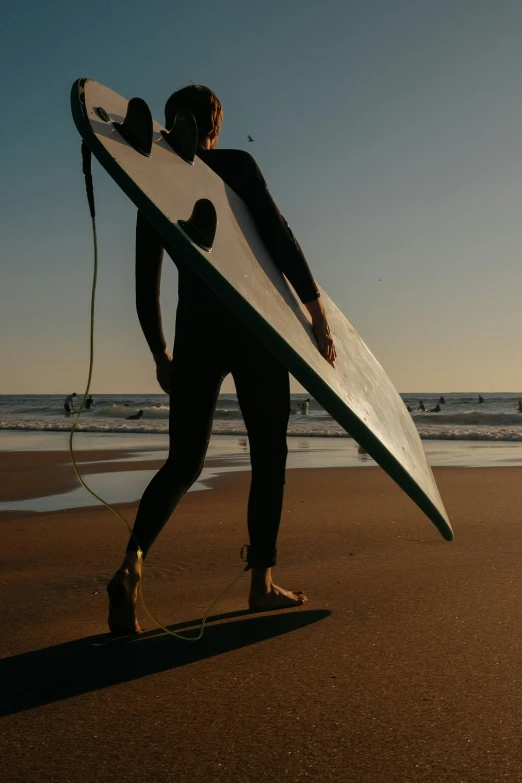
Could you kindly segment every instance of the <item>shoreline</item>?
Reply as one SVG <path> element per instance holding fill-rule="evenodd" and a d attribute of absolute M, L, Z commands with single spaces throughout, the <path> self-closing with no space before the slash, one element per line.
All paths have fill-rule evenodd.
<path fill-rule="evenodd" d="M 0 486 L 0 519 L 10 514 L 58 512 L 62 510 L 95 507 L 101 504 L 87 492 L 76 478 L 70 458 L 67 438 L 59 440 L 47 433 L 28 435 L 24 433 L 8 439 L 0 437 L 0 470 L 4 479 Z M 148 483 L 167 458 L 167 440 L 164 436 L 144 437 L 124 435 L 78 437 L 74 453 L 80 473 L 92 490 L 110 504 L 131 504 L 138 501 Z M 442 468 L 467 469 L 513 468 L 522 467 L 522 444 L 501 444 L 434 441 L 426 450 L 429 461 L 435 473 Z M 366 454 L 359 454 L 355 441 L 339 443 L 339 439 L 290 437 L 287 470 L 377 468 L 376 463 Z M 216 481 L 223 473 L 251 471 L 247 438 L 232 436 L 212 436 L 202 475 L 189 492 L 213 489 Z M 32 446 L 31 451 L 23 448 L 28 445 Z"/>
<path fill-rule="evenodd" d="M 452 439 L 429 438 L 421 441 L 431 465 L 443 465 L 492 466 L 496 464 L 508 464 L 507 460 L 513 460 L 512 464 L 522 465 L 522 445 L 520 441 Z M 105 433 L 77 432 L 74 437 L 73 446 L 75 453 L 87 451 L 123 451 L 148 453 L 152 451 L 168 453 L 168 434 L 132 433 Z M 68 451 L 69 432 L 0 430 L 0 452 Z M 343 453 L 344 457 L 357 452 L 357 443 L 349 436 L 342 437 L 299 435 L 288 434 L 289 452 L 295 451 L 334 452 Z M 245 434 L 212 434 L 207 455 L 211 457 L 248 454 L 248 440 Z M 496 456 L 486 464 L 487 454 Z M 456 461 L 450 463 L 448 459 Z"/>

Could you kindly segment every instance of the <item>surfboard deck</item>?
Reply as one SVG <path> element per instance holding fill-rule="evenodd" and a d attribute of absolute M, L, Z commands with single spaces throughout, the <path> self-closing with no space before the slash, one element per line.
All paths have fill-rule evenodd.
<path fill-rule="evenodd" d="M 150 155 L 138 152 L 123 137 L 112 123 L 123 123 L 129 101 L 105 86 L 88 79 L 80 79 L 73 85 L 71 96 L 73 118 L 80 134 L 98 160 L 125 193 L 162 235 L 167 250 L 180 256 L 325 409 L 374 459 L 432 521 L 446 540 L 452 540 L 453 532 L 415 425 L 401 398 L 381 366 L 352 326 L 324 291 L 319 287 L 337 352 L 335 369 L 319 354 L 308 315 L 286 280 L 273 263 L 258 233 L 249 211 L 238 196 L 196 156 L 192 165 L 176 153 L 163 134 L 164 127 L 153 120 L 153 140 Z M 179 223 L 190 219 L 195 203 L 201 199 L 210 199 L 217 213 L 217 228 L 211 252 L 204 251 L 192 241 Z M 100 109 L 111 119 L 108 123 Z"/>

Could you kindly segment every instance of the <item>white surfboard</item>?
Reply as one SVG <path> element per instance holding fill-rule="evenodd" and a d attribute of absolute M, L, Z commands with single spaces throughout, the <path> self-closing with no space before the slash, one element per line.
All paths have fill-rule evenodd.
<path fill-rule="evenodd" d="M 196 156 L 192 166 L 177 155 L 162 135 L 163 125 L 153 122 L 153 141 L 150 157 L 137 151 L 123 137 L 113 123 L 122 123 L 127 112 L 128 101 L 106 87 L 87 79 L 80 79 L 73 86 L 71 97 L 72 112 L 78 130 L 94 155 L 127 195 L 162 235 L 166 247 L 178 253 L 340 425 L 361 444 L 434 523 L 445 539 L 453 539 L 452 529 L 416 428 L 402 400 L 381 366 L 348 321 L 324 291 L 319 288 L 337 351 L 335 369 L 318 352 L 308 315 L 271 259 L 243 202 L 220 178 Z M 188 220 L 195 204 L 200 199 L 210 199 L 217 213 L 217 229 L 211 252 L 206 252 L 192 242 L 178 222 Z"/>

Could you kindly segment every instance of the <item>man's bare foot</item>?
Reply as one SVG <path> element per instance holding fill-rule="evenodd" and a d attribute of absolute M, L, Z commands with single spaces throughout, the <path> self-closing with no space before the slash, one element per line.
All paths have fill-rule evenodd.
<path fill-rule="evenodd" d="M 139 572 L 122 567 L 115 574 L 107 586 L 107 591 L 109 598 L 109 609 L 108 622 L 111 633 L 122 636 L 141 632 L 136 615 L 136 606 L 138 594 L 138 585 L 140 578 Z"/>
<path fill-rule="evenodd" d="M 253 611 L 267 611 L 295 607 L 307 602 L 308 598 L 300 591 L 289 591 L 279 587 L 272 582 L 271 573 L 271 568 L 252 568 L 252 574 L 251 587 L 249 599 L 249 608 Z"/>
<path fill-rule="evenodd" d="M 283 589 L 272 583 L 268 589 L 260 590 L 256 590 L 252 589 L 249 598 L 249 607 L 251 611 L 267 611 L 295 607 L 303 604 L 309 600 L 301 591 L 294 592 Z"/>

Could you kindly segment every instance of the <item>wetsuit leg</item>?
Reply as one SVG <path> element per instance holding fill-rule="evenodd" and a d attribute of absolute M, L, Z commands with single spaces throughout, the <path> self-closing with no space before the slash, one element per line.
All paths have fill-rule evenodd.
<path fill-rule="evenodd" d="M 250 543 L 248 547 L 247 562 L 249 567 L 267 568 L 276 565 L 276 544 L 280 521 L 284 489 L 287 452 L 286 434 L 290 410 L 289 374 L 262 344 L 251 338 L 246 341 L 241 353 L 232 368 L 239 403 L 245 422 L 249 439 L 252 474 L 248 508 L 248 528 Z"/>
<path fill-rule="evenodd" d="M 201 356 L 201 343 L 196 339 L 183 341 L 183 345 L 176 343 L 173 354 L 170 403 L 169 431 L 170 445 L 168 459 L 146 488 L 139 506 L 133 532 L 126 551 L 137 551 L 139 545 L 145 556 L 183 496 L 200 475 L 209 443 L 216 404 L 222 382 L 227 372 L 223 367 L 223 362 L 217 354 Z"/>

